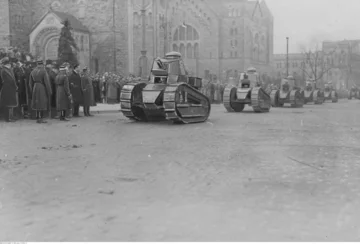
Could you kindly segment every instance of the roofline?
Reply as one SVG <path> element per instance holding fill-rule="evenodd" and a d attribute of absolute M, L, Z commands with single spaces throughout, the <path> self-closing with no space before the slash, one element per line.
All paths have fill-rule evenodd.
<path fill-rule="evenodd" d="M 47 15 L 51 12 L 53 11 L 50 9 L 39 19 L 39 22 L 38 20 L 34 26 L 33 26 L 28 34 L 29 35 L 37 28 Z"/>

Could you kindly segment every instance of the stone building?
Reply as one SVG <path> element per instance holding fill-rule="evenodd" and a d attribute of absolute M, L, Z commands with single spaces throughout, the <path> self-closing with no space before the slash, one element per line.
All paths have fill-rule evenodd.
<path fill-rule="evenodd" d="M 302 79 L 307 79 L 306 75 L 304 71 L 304 54 L 300 53 L 290 53 L 289 56 L 289 62 L 288 60 L 289 65 L 288 70 L 289 68 L 289 75 L 302 77 Z M 277 79 L 285 78 L 287 75 L 287 61 L 286 54 L 274 54 L 274 61 L 273 63 L 276 74 Z"/>
<path fill-rule="evenodd" d="M 153 59 L 158 56 L 163 56 L 166 52 L 174 50 L 182 53 L 188 68 L 193 74 L 202 77 L 212 74 L 225 79 L 229 76 L 233 76 L 251 66 L 256 67 L 260 73 L 271 73 L 273 57 L 273 17 L 265 2 L 242 0 L 145 0 L 145 41 L 149 67 Z M 82 65 L 88 65 L 94 72 L 115 71 L 125 73 L 138 73 L 143 38 L 142 17 L 142 0 L 0 0 L 1 8 L 0 13 L 0 45 L 8 45 L 24 47 L 30 50 L 34 54 L 39 54 L 49 59 L 57 56 L 56 33 L 60 31 L 62 19 L 69 18 L 74 28 L 74 34 L 80 49 L 78 55 Z"/>

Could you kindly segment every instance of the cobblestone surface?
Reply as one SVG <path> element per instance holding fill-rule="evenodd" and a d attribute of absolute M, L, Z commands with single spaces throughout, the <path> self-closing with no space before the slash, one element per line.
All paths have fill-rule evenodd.
<path fill-rule="evenodd" d="M 360 210 L 360 150 L 359 101 L 344 100 L 337 104 L 309 105 L 301 109 L 274 109 L 268 114 L 228 114 L 222 106 L 214 105 L 210 119 L 207 123 L 181 126 L 167 123 L 135 123 L 127 120 L 119 114 L 103 114 L 89 119 L 81 118 L 65 124 L 53 120 L 47 125 L 22 122 L 10 125 L 0 123 L 0 239 L 12 241 L 360 241 Z"/>

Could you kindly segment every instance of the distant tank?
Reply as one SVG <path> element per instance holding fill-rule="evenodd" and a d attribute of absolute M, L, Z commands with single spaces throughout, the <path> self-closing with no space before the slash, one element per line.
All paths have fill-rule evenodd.
<path fill-rule="evenodd" d="M 332 101 L 332 103 L 337 103 L 338 101 L 338 94 L 334 88 L 333 87 L 332 83 L 330 82 L 326 84 L 325 85 L 324 92 L 324 96 L 325 102 L 328 101 Z"/>
<path fill-rule="evenodd" d="M 358 87 L 354 86 L 350 89 L 348 99 L 351 100 L 352 98 L 359 99 L 360 99 L 360 92 Z"/>
<path fill-rule="evenodd" d="M 254 112 L 261 113 L 265 112 L 269 112 L 271 107 L 271 101 L 270 97 L 261 86 L 259 75 L 257 73 L 255 68 L 249 68 L 246 73 L 241 73 L 241 80 L 239 83 L 232 79 L 230 80 L 230 84 L 225 88 L 224 95 L 224 106 L 228 112 L 242 112 L 247 104 L 252 107 Z"/>
<path fill-rule="evenodd" d="M 271 95 L 270 93 L 271 99 L 271 103 L 273 107 L 282 107 L 286 104 L 290 104 L 291 107 L 295 108 L 299 108 L 303 107 L 304 103 L 304 91 L 301 91 L 300 88 L 295 86 L 295 79 L 291 76 L 287 77 L 287 78 L 282 80 L 281 83 L 280 90 L 272 90 Z"/>
<path fill-rule="evenodd" d="M 306 81 L 306 86 L 304 92 L 304 104 L 310 103 L 319 104 L 323 104 L 325 100 L 324 96 L 324 92 L 323 92 L 319 89 L 316 88 L 316 82 L 314 81 Z"/>
<path fill-rule="evenodd" d="M 176 123 L 181 123 L 186 124 L 204 122 L 209 118 L 211 108 L 211 104 L 208 98 L 199 91 L 202 86 L 202 79 L 195 77 L 189 77 L 184 64 L 180 53 L 176 52 L 170 52 L 163 58 L 156 58 L 153 63 L 149 81 L 145 82 L 138 82 L 130 83 L 124 86 L 121 93 L 121 111 L 127 118 L 138 121 L 156 121 L 167 120 Z"/>

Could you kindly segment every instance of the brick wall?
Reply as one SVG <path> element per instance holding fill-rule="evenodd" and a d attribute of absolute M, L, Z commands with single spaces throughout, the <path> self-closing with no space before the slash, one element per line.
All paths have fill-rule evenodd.
<path fill-rule="evenodd" d="M 9 37 L 10 33 L 9 18 L 9 0 L 0 0 L 0 7 L 1 5 L 0 12 L 0 47 L 5 47 L 10 45 Z"/>

